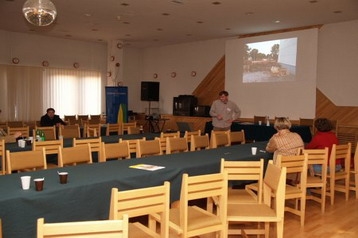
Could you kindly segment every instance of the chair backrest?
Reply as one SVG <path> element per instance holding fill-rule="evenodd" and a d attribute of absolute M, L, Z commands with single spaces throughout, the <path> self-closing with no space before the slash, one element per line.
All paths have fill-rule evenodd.
<path fill-rule="evenodd" d="M 188 144 L 186 138 L 182 137 L 178 138 L 179 137 L 172 137 L 174 138 L 167 137 L 166 140 L 166 154 L 170 154 L 174 152 L 187 152 L 188 150 Z"/>
<path fill-rule="evenodd" d="M 59 128 L 59 136 L 62 136 L 62 138 L 79 138 L 81 137 L 80 132 L 80 128 L 78 124 L 74 124 L 76 125 L 65 125 L 67 126 L 61 125 Z"/>
<path fill-rule="evenodd" d="M 122 126 L 123 125 L 119 123 L 113 124 L 107 123 L 106 132 L 106 136 L 113 135 L 113 134 L 118 135 L 122 135 L 123 133 Z"/>
<path fill-rule="evenodd" d="M 263 203 L 269 206 L 274 208 L 276 211 L 276 215 L 283 220 L 284 215 L 285 199 L 286 183 L 286 179 L 287 167 L 279 167 L 271 163 L 269 163 L 266 170 L 263 182 Z M 270 203 L 274 200 L 274 204 Z M 276 199 L 272 199 L 273 196 Z"/>
<path fill-rule="evenodd" d="M 77 115 L 77 119 L 81 121 L 87 121 L 89 118 L 89 116 L 87 115 Z"/>
<path fill-rule="evenodd" d="M 226 161 L 222 157 L 221 162 L 221 173 L 226 172 L 228 175 L 228 180 L 231 181 L 257 181 L 258 185 L 257 197 L 257 201 L 260 202 L 262 201 L 262 186 L 263 182 L 264 164 L 264 159 L 260 159 L 260 161 Z"/>
<path fill-rule="evenodd" d="M 8 127 L 24 127 L 25 125 L 26 124 L 22 121 L 7 121 L 6 123 Z"/>
<path fill-rule="evenodd" d="M 110 206 L 109 219 L 122 219 L 124 214 L 128 214 L 129 218 L 153 214 L 159 214 L 161 218 L 160 220 L 161 224 L 160 229 L 160 237 L 165 238 L 169 237 L 169 223 L 170 189 L 170 183 L 166 181 L 164 185 L 144 188 L 122 191 L 120 191 L 116 188 L 112 188 Z"/>
<path fill-rule="evenodd" d="M 109 220 L 87 221 L 74 222 L 52 223 L 45 223 L 43 218 L 39 218 L 37 221 L 37 238 L 51 238 L 55 237 L 74 238 L 84 237 L 89 238 L 111 238 L 115 237 L 122 238 L 128 238 L 128 215 L 123 215 L 121 220 Z"/>
<path fill-rule="evenodd" d="M 332 175 L 335 171 L 335 168 L 337 160 L 340 160 L 344 171 L 345 172 L 349 173 L 350 169 L 351 157 L 351 143 L 349 143 L 340 145 L 333 144 L 331 151 L 329 162 L 330 175 L 331 173 Z"/>
<path fill-rule="evenodd" d="M 253 119 L 255 124 L 258 124 L 260 120 L 263 124 L 264 123 L 266 122 L 266 116 L 257 116 L 255 114 Z"/>
<path fill-rule="evenodd" d="M 166 153 L 167 145 L 167 139 L 164 137 L 155 137 L 155 140 L 158 140 L 160 144 L 161 150 L 163 154 Z"/>
<path fill-rule="evenodd" d="M 58 161 L 58 165 L 59 167 L 63 167 L 66 165 L 76 165 L 79 163 L 88 163 L 88 164 L 92 163 L 92 155 L 91 151 L 90 144 L 85 144 L 87 145 L 76 146 L 72 147 L 60 148 L 59 158 Z"/>
<path fill-rule="evenodd" d="M 211 148 L 216 148 L 226 146 L 230 146 L 230 141 L 229 137 L 230 131 L 212 131 L 211 138 L 210 137 L 210 142 Z"/>
<path fill-rule="evenodd" d="M 230 131 L 229 134 L 230 145 L 237 144 L 245 144 L 246 142 L 245 138 L 245 134 L 244 130 L 240 130 L 242 131 Z"/>
<path fill-rule="evenodd" d="M 137 144 L 136 157 L 138 158 L 155 155 L 162 155 L 162 150 L 160 145 L 160 141 L 157 139 L 153 140 L 137 140 Z"/>
<path fill-rule="evenodd" d="M 196 135 L 191 135 L 190 151 L 194 151 L 204 149 L 209 149 L 210 147 L 209 137 L 207 133 L 205 135 L 195 136 Z"/>
<path fill-rule="evenodd" d="M 140 134 L 140 128 L 138 127 L 134 127 L 130 126 L 129 128 L 128 126 L 127 133 L 128 134 Z"/>
<path fill-rule="evenodd" d="M 34 170 L 39 169 L 47 169 L 46 156 L 45 148 L 42 148 L 42 150 L 33 151 L 11 152 L 7 149 L 6 154 L 7 174 L 11 174 L 13 170 L 14 171 L 18 171 L 30 169 Z"/>
<path fill-rule="evenodd" d="M 63 140 L 56 140 L 42 141 L 38 141 L 34 140 L 32 146 L 32 150 L 40 150 L 43 148 L 47 149 L 46 150 L 46 154 L 58 154 L 59 152 L 59 148 L 63 148 Z"/>
<path fill-rule="evenodd" d="M 137 140 L 143 140 L 143 141 L 147 139 L 144 137 L 140 138 L 142 139 L 127 139 L 123 141 L 128 141 L 130 153 L 133 154 L 131 153 L 136 153 L 137 151 Z"/>
<path fill-rule="evenodd" d="M 77 119 L 76 115 L 64 115 L 64 121 L 72 125 L 73 123 L 74 125 L 73 121 L 74 123 Z"/>
<path fill-rule="evenodd" d="M 101 136 L 101 124 L 95 124 L 85 123 L 84 126 L 86 133 L 87 134 L 83 137 L 94 137 Z"/>
<path fill-rule="evenodd" d="M 198 131 L 185 131 L 184 136 L 184 138 L 186 138 L 188 143 L 190 144 L 191 142 L 191 135 L 199 135 L 197 136 L 201 135 L 201 130 L 196 130 Z"/>
<path fill-rule="evenodd" d="M 307 153 L 302 155 L 288 155 L 286 156 L 282 155 L 278 155 L 276 159 L 276 165 L 280 167 L 286 167 L 286 170 L 287 174 L 296 174 L 298 173 L 300 177 L 299 177 L 298 181 L 300 189 L 306 193 L 307 173 L 308 169 L 307 165 L 308 157 Z"/>
<path fill-rule="evenodd" d="M 165 132 L 167 133 L 162 132 L 161 131 L 160 136 L 161 138 L 172 137 L 180 137 L 180 131 L 176 131 L 178 132 Z"/>
<path fill-rule="evenodd" d="M 98 154 L 98 161 L 103 161 L 102 154 L 102 142 L 101 137 L 96 137 L 98 138 L 93 138 L 81 139 L 73 138 L 73 146 L 78 146 L 83 145 L 90 144 L 91 152 L 97 152 Z"/>
<path fill-rule="evenodd" d="M 54 126 L 49 126 L 41 127 L 35 126 L 35 128 L 33 132 L 33 135 L 36 135 L 36 131 L 39 130 L 43 131 L 45 135 L 46 140 L 56 140 L 56 127 Z"/>
<path fill-rule="evenodd" d="M 5 153 L 6 155 L 5 146 L 5 141 L 4 139 L 0 139 L 0 149 L 1 165 L 1 175 L 4 175 L 6 172 L 6 160 Z"/>
<path fill-rule="evenodd" d="M 20 132 L 23 137 L 29 137 L 29 126 L 15 127 L 9 127 L 8 125 L 7 130 L 7 134 L 11 136 L 18 132 Z"/>
<path fill-rule="evenodd" d="M 326 181 L 326 174 L 328 174 L 323 172 L 327 171 L 328 159 L 329 150 L 327 146 L 325 149 L 306 149 L 302 150 L 302 154 L 307 154 L 307 164 L 310 165 L 321 165 L 322 167 L 322 174 L 321 174 L 323 181 Z"/>
<path fill-rule="evenodd" d="M 131 127 L 135 127 L 137 126 L 137 122 L 135 121 L 132 122 L 122 123 L 122 134 L 128 133 L 128 128 Z"/>
<path fill-rule="evenodd" d="M 103 141 L 102 143 L 103 157 L 104 161 L 107 161 L 109 159 L 126 159 L 130 158 L 129 142 L 124 140 L 119 140 L 119 142 L 117 143 L 107 143 L 106 145 Z"/>
<path fill-rule="evenodd" d="M 176 122 L 178 129 L 178 131 L 183 132 L 187 131 L 189 132 L 193 131 L 193 123 L 189 122 Z"/>
<path fill-rule="evenodd" d="M 189 218 L 188 209 L 188 202 L 193 200 L 202 199 L 211 199 L 211 197 L 216 197 L 217 201 L 216 205 L 218 209 L 215 215 L 218 216 L 222 223 L 227 227 L 227 202 L 228 184 L 228 180 L 227 173 L 219 173 L 215 174 L 208 174 L 196 176 L 190 176 L 187 174 L 183 174 L 182 179 L 181 191 L 180 196 L 180 209 L 180 217 L 184 219 L 180 219 L 180 226 L 183 230 L 183 234 L 187 234 L 189 225 L 188 216 Z"/>
<path fill-rule="evenodd" d="M 314 119 L 312 118 L 299 118 L 299 125 L 304 126 L 308 126 L 310 128 L 311 134 L 314 134 Z"/>

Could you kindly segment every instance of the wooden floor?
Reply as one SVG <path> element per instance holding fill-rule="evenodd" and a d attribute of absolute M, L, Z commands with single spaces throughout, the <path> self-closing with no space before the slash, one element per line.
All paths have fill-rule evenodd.
<path fill-rule="evenodd" d="M 295 238 L 314 238 L 318 237 L 343 238 L 358 237 L 358 199 L 355 199 L 355 194 L 351 191 L 349 201 L 345 200 L 343 193 L 336 192 L 335 205 L 330 205 L 329 197 L 327 200 L 326 211 L 324 214 L 321 213 L 319 204 L 312 201 L 308 201 L 306 208 L 305 226 L 301 228 L 298 217 L 289 213 L 285 212 L 284 237 Z"/>
<path fill-rule="evenodd" d="M 349 238 L 358 237 L 358 199 L 355 199 L 355 195 L 352 191 L 348 201 L 345 200 L 343 193 L 336 192 L 336 198 L 335 205 L 331 206 L 328 197 L 326 207 L 326 212 L 322 214 L 318 203 L 311 201 L 307 201 L 305 222 L 305 226 L 301 228 L 300 224 L 299 217 L 287 212 L 285 213 L 284 232 L 284 237 L 291 238 L 319 238 L 323 237 L 328 238 Z M 242 236 L 228 236 L 231 238 Z M 273 235 L 270 234 L 270 238 L 275 236 Z M 257 236 L 248 236 L 252 238 Z"/>

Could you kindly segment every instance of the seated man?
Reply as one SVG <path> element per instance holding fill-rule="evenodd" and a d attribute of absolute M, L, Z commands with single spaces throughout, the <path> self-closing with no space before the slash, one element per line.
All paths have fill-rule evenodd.
<path fill-rule="evenodd" d="M 55 110 L 52 108 L 48 108 L 47 111 L 47 113 L 41 117 L 40 125 L 43 126 L 54 126 L 54 125 L 58 127 L 59 126 L 62 124 L 62 125 L 66 125 L 66 123 L 57 115 L 55 115 Z"/>

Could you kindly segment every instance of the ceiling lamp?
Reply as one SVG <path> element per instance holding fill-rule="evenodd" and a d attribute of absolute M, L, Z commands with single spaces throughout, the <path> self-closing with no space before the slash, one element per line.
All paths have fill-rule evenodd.
<path fill-rule="evenodd" d="M 49 25 L 55 20 L 57 13 L 55 5 L 49 0 L 27 0 L 24 4 L 22 10 L 27 21 L 34 25 L 39 26 L 47 26 Z"/>

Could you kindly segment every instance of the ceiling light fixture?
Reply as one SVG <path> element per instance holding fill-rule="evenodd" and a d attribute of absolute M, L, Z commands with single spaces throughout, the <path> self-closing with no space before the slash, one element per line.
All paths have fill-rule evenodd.
<path fill-rule="evenodd" d="M 47 26 L 51 24 L 55 20 L 57 13 L 55 5 L 49 0 L 27 0 L 24 4 L 22 10 L 24 15 L 28 22 L 29 22 L 34 25 L 39 26 Z"/>

